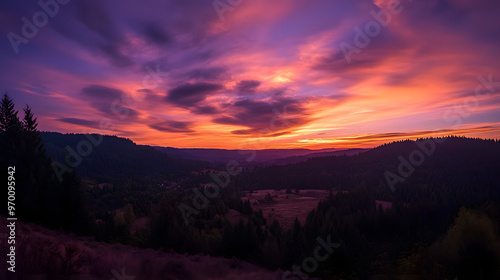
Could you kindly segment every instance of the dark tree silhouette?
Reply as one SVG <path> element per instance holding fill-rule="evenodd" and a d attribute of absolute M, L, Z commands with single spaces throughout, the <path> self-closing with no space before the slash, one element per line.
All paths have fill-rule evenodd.
<path fill-rule="evenodd" d="M 82 195 L 80 189 L 81 182 L 74 173 L 66 174 L 65 179 L 61 183 L 57 180 L 51 166 L 52 160 L 47 156 L 38 126 L 37 119 L 28 104 L 24 110 L 24 118 L 20 120 L 13 100 L 5 93 L 0 105 L 0 140 L 2 145 L 1 156 L 1 162 L 2 170 L 7 170 L 7 166 L 15 166 L 16 170 L 15 176 L 16 208 L 15 216 L 25 221 L 29 221 L 55 228 L 63 228 L 67 230 L 76 230 L 83 231 L 82 224 L 88 224 L 85 213 L 82 208 Z M 7 214 L 3 206 L 0 213 Z M 78 219 L 80 223 L 74 223 Z"/>

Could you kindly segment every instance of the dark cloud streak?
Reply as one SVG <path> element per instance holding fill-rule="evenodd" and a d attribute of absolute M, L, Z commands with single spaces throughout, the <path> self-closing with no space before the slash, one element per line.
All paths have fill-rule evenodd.
<path fill-rule="evenodd" d="M 224 87 L 220 84 L 206 83 L 196 83 L 192 84 L 184 84 L 170 90 L 166 98 L 166 101 L 181 107 L 192 107 L 196 105 L 207 98 L 207 96 L 220 90 Z"/>
<path fill-rule="evenodd" d="M 191 122 L 171 121 L 162 121 L 164 122 L 160 122 L 153 124 L 148 125 L 149 127 L 162 132 L 181 133 L 189 133 L 194 132 L 194 131 L 190 129 L 190 127 L 192 123 Z"/>
<path fill-rule="evenodd" d="M 99 122 L 97 121 L 93 121 L 85 120 L 77 118 L 59 118 L 58 121 L 66 123 L 71 124 L 79 125 L 94 128 L 98 128 L 99 126 Z"/>
<path fill-rule="evenodd" d="M 243 80 L 239 82 L 238 83 L 236 87 L 239 93 L 255 93 L 256 89 L 260 86 L 261 82 L 256 80 Z"/>
<path fill-rule="evenodd" d="M 287 134 L 291 130 L 307 123 L 310 121 L 307 111 L 302 106 L 299 100 L 289 98 L 275 97 L 274 99 L 265 101 L 247 99 L 236 101 L 227 107 L 228 112 L 224 115 L 213 118 L 213 122 L 221 124 L 232 125 L 247 127 L 249 129 L 233 130 L 232 134 L 244 135 L 259 134 L 263 136 L 270 137 Z"/>

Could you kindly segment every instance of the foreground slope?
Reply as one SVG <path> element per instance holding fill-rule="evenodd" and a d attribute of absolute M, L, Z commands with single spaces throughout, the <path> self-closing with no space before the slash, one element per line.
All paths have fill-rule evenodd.
<path fill-rule="evenodd" d="M 194 280 L 209 279 L 225 279 L 229 280 L 246 279 L 281 279 L 282 271 L 271 272 L 254 265 L 235 259 L 229 259 L 198 255 L 191 256 L 184 254 L 167 253 L 153 250 L 140 249 L 123 245 L 113 245 L 94 241 L 90 238 L 78 237 L 74 235 L 47 229 L 36 225 L 17 222 L 16 243 L 16 273 L 6 272 L 7 254 L 0 254 L 0 260 L 3 279 L 34 279 L 79 279 L 83 280 L 92 279 L 138 279 L 142 280 L 153 279 L 190 279 Z M 1 217 L 0 237 L 2 236 L 0 245 L 2 253 L 7 251 L 9 245 L 5 242 L 7 233 L 5 217 Z"/>

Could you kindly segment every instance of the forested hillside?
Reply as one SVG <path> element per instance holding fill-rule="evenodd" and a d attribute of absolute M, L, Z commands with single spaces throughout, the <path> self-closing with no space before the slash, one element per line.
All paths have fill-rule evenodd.
<path fill-rule="evenodd" d="M 90 134 L 64 134 L 52 132 L 42 132 L 41 134 L 48 153 L 53 160 L 66 165 L 71 168 L 72 166 L 67 163 L 68 160 L 76 166 L 76 169 L 80 175 L 103 181 L 112 181 L 123 177 L 144 180 L 176 179 L 190 175 L 190 172 L 206 167 L 207 163 L 185 160 L 169 156 L 158 151 L 154 147 L 137 145 L 128 139 L 113 136 Z"/>
<path fill-rule="evenodd" d="M 416 143 L 430 142 L 435 143 L 433 151 L 429 156 L 422 151 L 423 157 L 422 164 L 418 166 L 414 165 L 414 172 L 407 178 L 402 182 L 396 184 L 397 193 L 404 193 L 413 185 L 426 185 L 437 183 L 444 185 L 468 184 L 477 183 L 479 179 L 490 186 L 499 182 L 494 180 L 499 174 L 498 160 L 500 153 L 500 142 L 493 140 L 474 139 L 455 137 L 437 138 L 443 143 L 436 143 L 432 138 L 415 141 L 403 141 L 386 144 L 355 156 L 334 156 L 313 158 L 305 162 L 282 166 L 276 166 L 255 168 L 252 172 L 244 173 L 237 177 L 239 186 L 245 188 L 266 189 L 271 188 L 328 189 L 332 188 L 344 190 L 360 187 L 369 191 L 377 191 L 381 193 L 391 193 L 385 178 L 385 172 L 388 171 L 397 175 L 399 166 L 401 162 L 398 157 L 403 157 L 403 161 L 409 161 L 409 157 L 412 152 L 421 150 Z"/>

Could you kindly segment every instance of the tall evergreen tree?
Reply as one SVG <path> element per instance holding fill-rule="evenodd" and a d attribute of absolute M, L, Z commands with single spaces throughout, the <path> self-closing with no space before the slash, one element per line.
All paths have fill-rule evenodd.
<path fill-rule="evenodd" d="M 34 117 L 34 114 L 33 114 L 29 105 L 26 105 L 26 108 L 23 109 L 25 113 L 25 114 L 23 122 L 23 128 L 26 130 L 24 131 L 33 132 L 37 131 L 38 124 L 37 123 L 37 118 Z"/>
<path fill-rule="evenodd" d="M 5 93 L 1 101 L 0 114 L 0 129 L 2 133 L 6 133 L 11 131 L 15 129 L 15 130 L 19 131 L 21 124 L 18 117 L 18 112 L 15 108 L 13 100 Z"/>
<path fill-rule="evenodd" d="M 0 138 L 2 157 L 2 165 L 3 167 L 7 165 L 12 164 L 16 162 L 16 157 L 19 153 L 19 148 L 21 138 L 22 124 L 19 119 L 18 112 L 15 108 L 13 100 L 5 93 L 1 101 L 0 106 L 0 132 L 1 140 Z"/>
<path fill-rule="evenodd" d="M 83 231 L 88 221 L 75 222 L 86 216 L 82 209 L 82 196 L 80 186 L 80 181 L 74 172 L 65 177 L 62 183 L 58 181 L 51 167 L 52 160 L 47 156 L 38 127 L 37 119 L 28 104 L 24 110 L 24 119 L 20 120 L 13 101 L 6 93 L 0 103 L 0 118 L 1 164 L 2 170 L 7 170 L 7 166 L 16 166 L 16 216 L 25 220 L 56 228 L 62 227 L 65 229 Z M 5 213 L 4 206 L 0 213 Z"/>
<path fill-rule="evenodd" d="M 0 167 L 5 177 L 8 166 L 15 166 L 19 159 L 20 145 L 22 126 L 18 116 L 18 112 L 15 108 L 13 100 L 5 92 L 4 96 L 0 102 Z M 5 214 L 7 210 L 6 207 L 1 207 L 0 213 Z M 1 198 L 5 196 L 7 192 L 2 192 Z M 2 199 L 2 201 L 6 201 L 6 199 Z M 16 178 L 20 176 L 15 176 Z"/>

